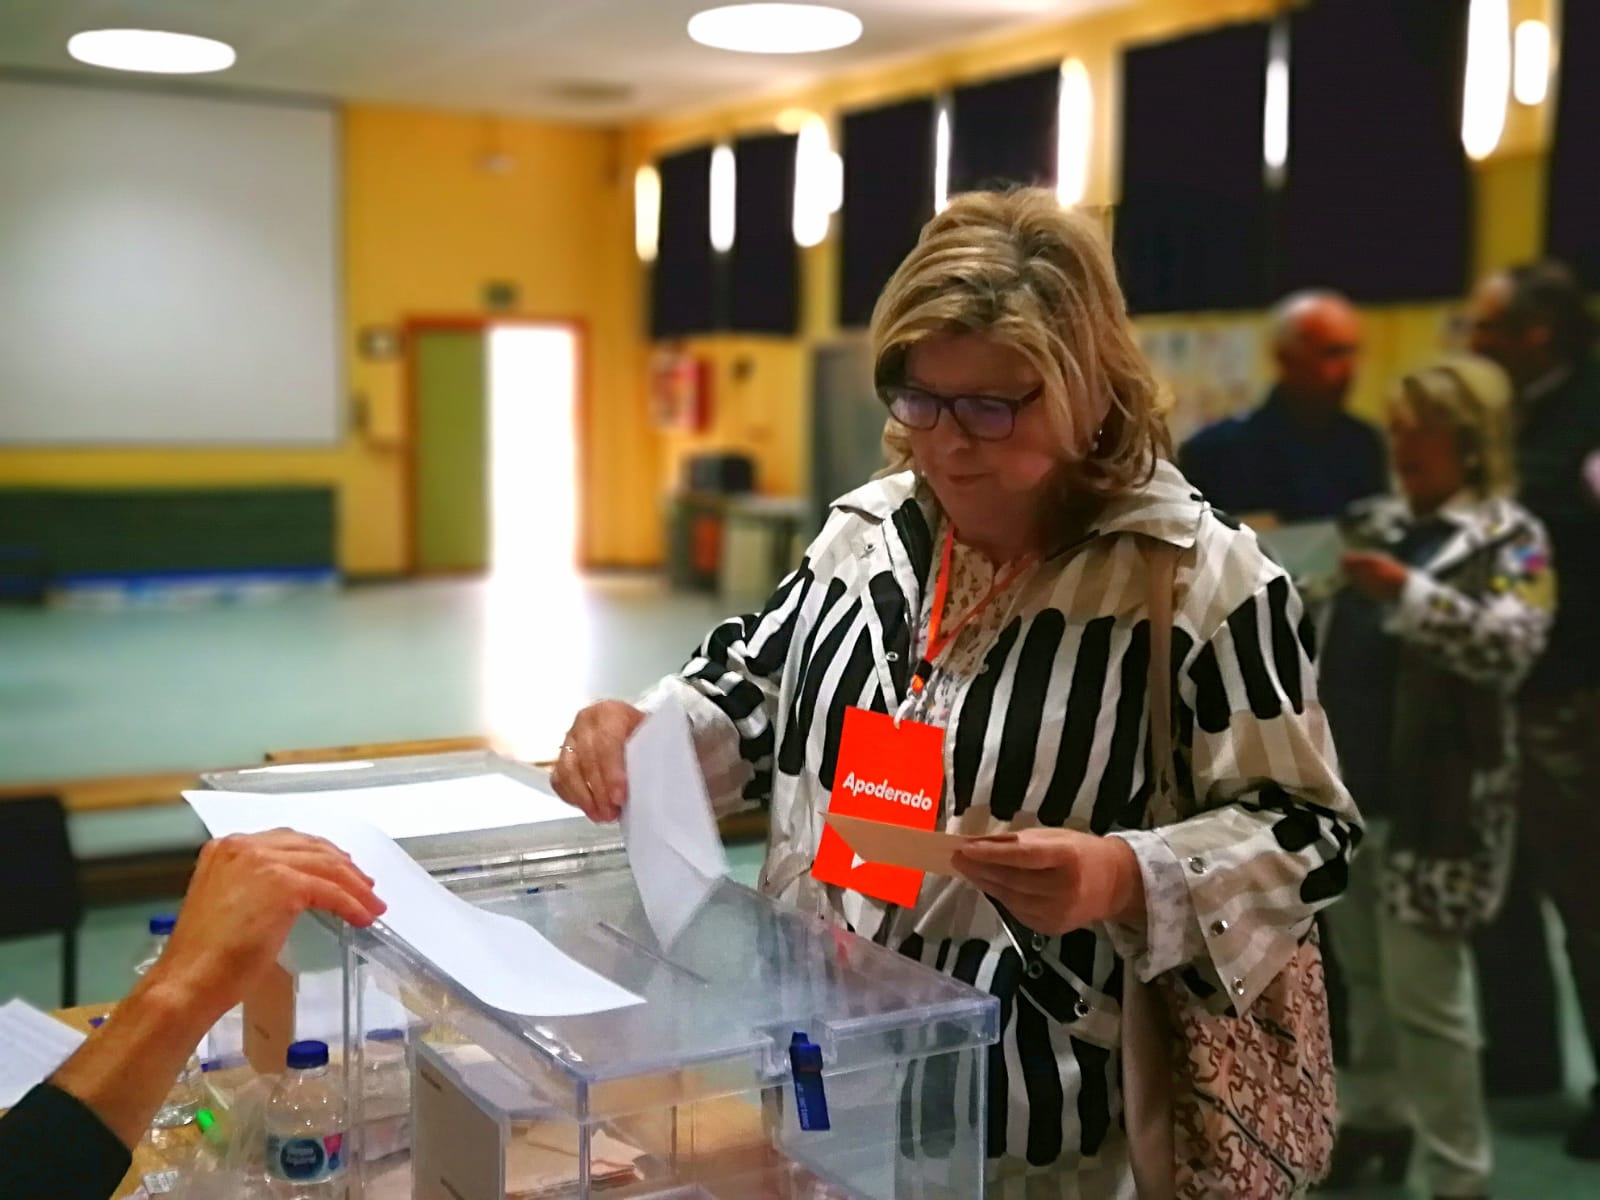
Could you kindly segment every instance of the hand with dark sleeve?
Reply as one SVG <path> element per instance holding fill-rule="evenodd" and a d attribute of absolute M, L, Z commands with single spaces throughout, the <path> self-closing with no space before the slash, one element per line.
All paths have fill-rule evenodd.
<path fill-rule="evenodd" d="M 310 908 L 330 912 L 357 926 L 369 926 L 384 910 L 368 878 L 332 844 L 286 830 L 214 841 L 204 847 L 176 929 L 165 953 L 105 1023 L 49 1081 L 32 1091 L 0 1121 L 0 1200 L 103 1200 L 111 1196 L 129 1167 L 132 1152 L 201 1039 L 222 1014 L 237 1004 L 276 961 L 295 919 Z"/>

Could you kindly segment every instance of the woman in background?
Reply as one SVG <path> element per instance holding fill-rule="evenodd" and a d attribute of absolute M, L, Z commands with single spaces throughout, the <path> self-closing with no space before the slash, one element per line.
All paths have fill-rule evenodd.
<path fill-rule="evenodd" d="M 1414 1134 L 1421 1141 L 1429 1184 L 1437 1197 L 1486 1196 L 1493 1157 L 1480 1070 L 1481 1035 L 1469 934 L 1495 914 L 1504 894 L 1511 862 L 1517 766 L 1513 693 L 1544 648 L 1554 590 L 1544 529 L 1510 498 L 1514 488 L 1510 381 L 1488 360 L 1462 356 L 1443 360 L 1403 378 L 1390 403 L 1390 428 L 1401 497 L 1364 503 L 1347 521 L 1346 587 L 1334 600 L 1322 663 L 1323 693 L 1348 786 L 1368 823 L 1368 840 L 1355 866 L 1346 900 L 1326 916 L 1349 988 L 1351 1042 L 1349 1070 L 1341 1078 L 1341 1127 L 1328 1187 L 1353 1185 L 1375 1164 L 1390 1183 L 1404 1178 Z"/>

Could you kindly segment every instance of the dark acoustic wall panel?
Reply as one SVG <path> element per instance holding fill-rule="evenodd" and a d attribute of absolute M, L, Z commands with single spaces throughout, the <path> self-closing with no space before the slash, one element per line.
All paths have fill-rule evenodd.
<path fill-rule="evenodd" d="M 1593 0 L 1567 0 L 1563 7 L 1555 131 L 1550 163 L 1548 210 L 1548 253 L 1570 263 L 1590 290 L 1600 290 L 1600 4 Z"/>
<path fill-rule="evenodd" d="M 1262 159 L 1262 128 L 1269 29 L 1265 22 L 1230 26 L 1177 40 L 1129 49 L 1122 59 L 1123 112 L 1120 198 L 1114 221 L 1114 246 L 1130 309 L 1140 313 L 1258 308 L 1269 301 L 1271 212 Z"/>
<path fill-rule="evenodd" d="M 1282 289 L 1323 286 L 1341 289 L 1360 302 L 1394 302 L 1459 296 L 1469 283 L 1471 239 L 1470 173 L 1460 139 L 1467 0 L 1319 0 L 1290 16 L 1290 141 L 1281 233 Z"/>
<path fill-rule="evenodd" d="M 796 135 L 774 135 L 741 139 L 734 144 L 736 168 L 736 213 L 735 238 L 730 257 L 730 326 L 734 331 L 786 335 L 797 333 L 799 313 L 799 257 L 793 235 Z"/>
<path fill-rule="evenodd" d="M 710 331 L 717 326 L 716 265 L 709 234 L 709 214 L 711 146 L 694 148 L 662 159 L 658 165 L 661 184 L 661 203 L 658 253 L 652 276 L 651 334 L 656 338 L 676 338 Z"/>
<path fill-rule="evenodd" d="M 1060 70 L 1055 68 L 1002 78 L 956 89 L 951 98 L 951 141 L 949 193 L 1024 185 L 1055 186 L 1057 170 L 1056 147 Z"/>
<path fill-rule="evenodd" d="M 922 227 L 933 215 L 935 104 L 925 98 L 845 115 L 843 122 L 844 204 L 842 213 L 839 324 L 845 328 L 867 326 L 880 290 L 916 242 Z"/>
<path fill-rule="evenodd" d="M 100 576 L 130 577 L 189 573 L 239 573 L 253 571 L 325 571 L 335 565 L 338 516 L 335 490 L 316 486 L 267 486 L 230 488 L 0 488 L 0 544 L 36 560 L 47 579 L 60 583 Z"/>

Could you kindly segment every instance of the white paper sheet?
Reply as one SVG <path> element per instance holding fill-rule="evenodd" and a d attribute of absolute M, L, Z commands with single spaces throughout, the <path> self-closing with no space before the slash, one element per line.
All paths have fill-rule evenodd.
<path fill-rule="evenodd" d="M 86 1040 L 84 1035 L 20 999 L 15 999 L 0 1007 L 0 1109 L 11 1108 L 31 1089 L 53 1073 Z"/>
<path fill-rule="evenodd" d="M 695 752 L 688 718 L 676 701 L 668 700 L 637 727 L 625 748 L 628 794 L 621 821 L 627 854 L 648 920 L 660 943 L 668 947 L 685 928 L 729 868 Z"/>
<path fill-rule="evenodd" d="M 377 894 L 389 907 L 381 923 L 436 966 L 488 1004 L 510 1012 L 532 1016 L 560 1016 L 604 1011 L 639 1003 L 642 999 L 567 956 L 525 922 L 480 909 L 449 893 L 391 839 L 369 824 L 325 811 L 311 811 L 291 798 L 259 794 L 195 791 L 184 795 L 215 837 L 287 827 L 325 838 L 342 848 L 376 884 Z"/>
<path fill-rule="evenodd" d="M 389 837 L 397 839 L 498 828 L 578 817 L 582 814 L 553 795 L 505 775 L 491 774 L 460 779 L 277 794 L 283 800 L 370 823 Z M 262 771 L 276 771 L 284 768 L 256 768 Z"/>

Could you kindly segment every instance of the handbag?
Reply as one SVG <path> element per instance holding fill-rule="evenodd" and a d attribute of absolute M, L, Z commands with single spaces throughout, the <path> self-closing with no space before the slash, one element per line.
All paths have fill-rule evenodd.
<path fill-rule="evenodd" d="M 1326 1172 L 1332 1152 L 1336 1106 L 1326 987 L 1320 951 L 1314 931 L 1243 1016 L 1213 1012 L 1179 980 L 1166 975 L 1144 984 L 1131 969 L 1124 972 L 1122 1066 L 1125 1123 L 1132 1171 L 1140 1200 L 1268 1200 L 1299 1195 Z M 1148 539 L 1143 550 L 1149 590 L 1150 652 L 1148 692 L 1154 783 L 1148 823 L 1166 808 L 1182 820 L 1197 811 L 1196 802 L 1174 785 L 1172 767 L 1171 631 L 1178 548 Z"/>

